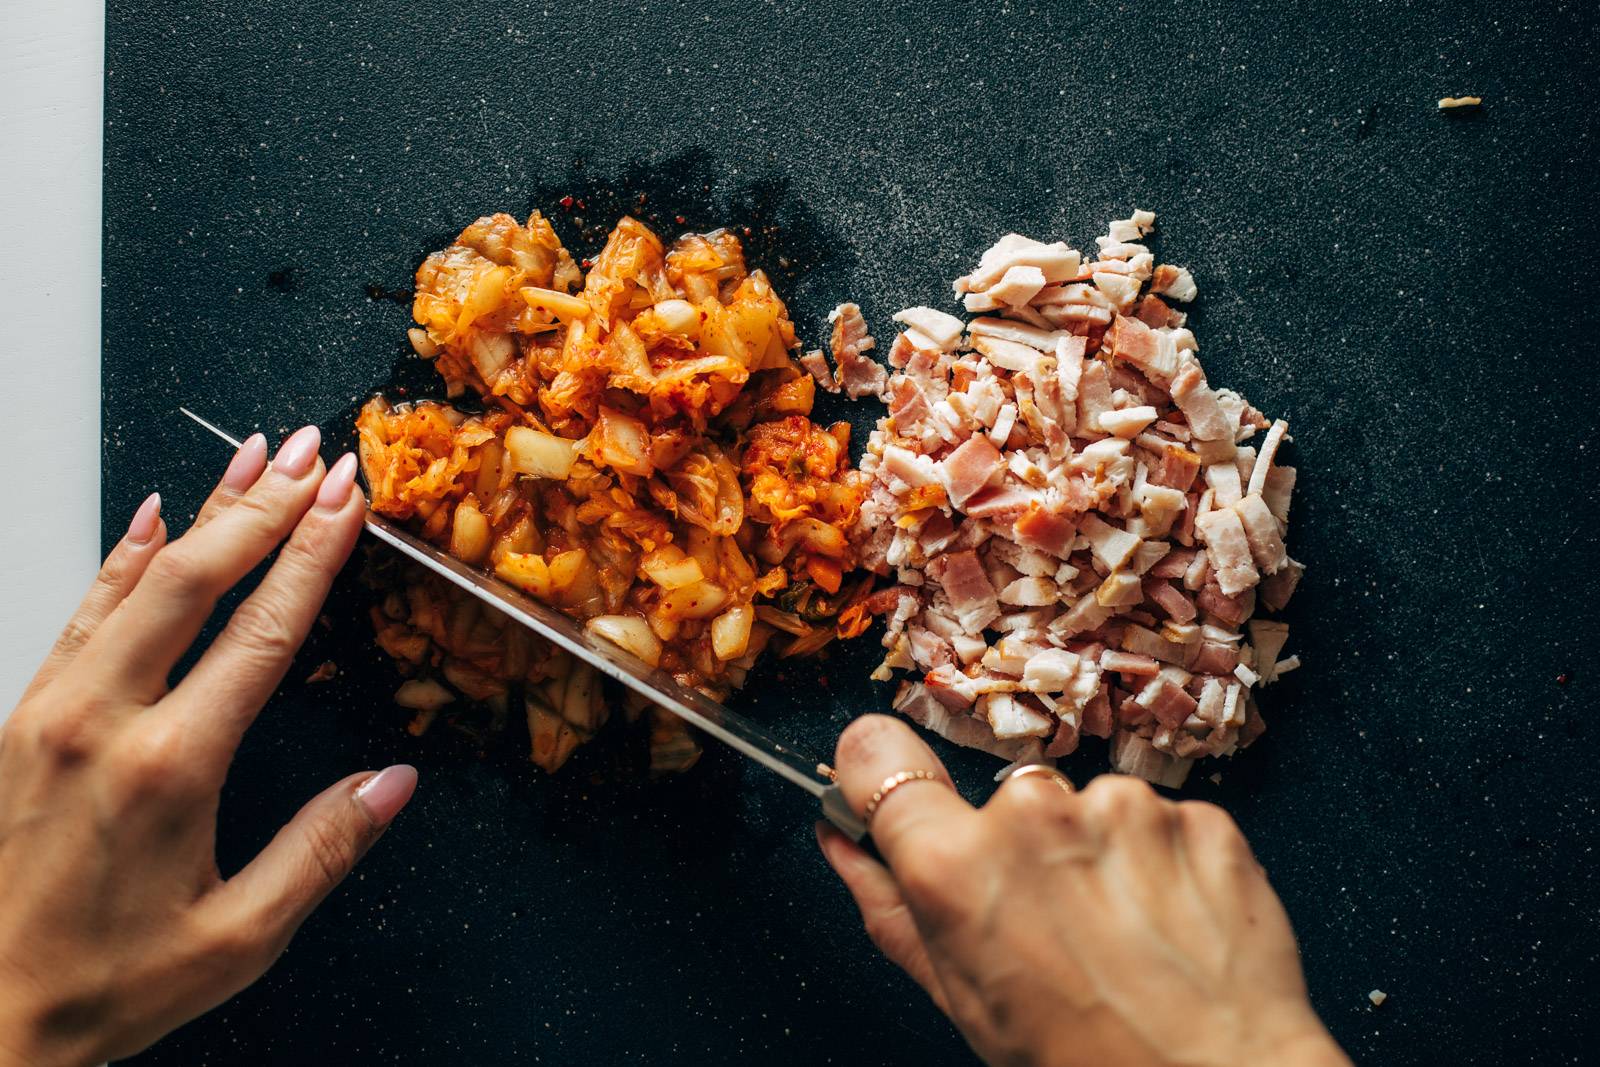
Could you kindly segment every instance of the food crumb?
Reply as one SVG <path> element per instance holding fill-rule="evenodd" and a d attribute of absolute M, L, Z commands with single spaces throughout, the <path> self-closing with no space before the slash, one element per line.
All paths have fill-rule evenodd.
<path fill-rule="evenodd" d="M 1374 1007 L 1380 1006 L 1387 1000 L 1387 994 L 1383 991 L 1378 989 L 1374 989 L 1368 993 L 1368 998 Z"/>
<path fill-rule="evenodd" d="M 820 762 L 817 765 L 817 773 L 830 781 L 837 781 L 838 776 L 836 770 L 826 763 Z"/>
<path fill-rule="evenodd" d="M 560 206 L 566 209 L 571 209 L 574 203 L 574 198 L 570 195 L 565 195 L 559 199 Z"/>
<path fill-rule="evenodd" d="M 1463 96 L 1459 97 L 1448 97 L 1440 98 L 1437 103 L 1438 109 L 1443 110 L 1478 107 L 1482 105 L 1482 98 L 1477 96 Z"/>
<path fill-rule="evenodd" d="M 338 668 L 334 661 L 328 660 L 319 665 L 306 679 L 306 684 L 316 684 L 326 682 L 337 676 Z"/>
<path fill-rule="evenodd" d="M 322 629 L 331 631 L 332 627 L 332 623 L 330 617 L 325 613 L 317 616 L 317 623 Z"/>
<path fill-rule="evenodd" d="M 1214 785 L 1220 785 L 1222 781 L 1222 776 L 1220 772 L 1210 774 L 1209 779 Z"/>
<path fill-rule="evenodd" d="M 1560 685 L 1566 685 L 1570 678 L 1569 673 L 1563 672 L 1557 675 L 1555 679 L 1556 683 Z"/>

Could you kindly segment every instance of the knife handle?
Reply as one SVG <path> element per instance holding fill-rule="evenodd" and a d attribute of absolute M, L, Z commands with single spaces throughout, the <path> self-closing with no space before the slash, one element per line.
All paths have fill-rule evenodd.
<path fill-rule="evenodd" d="M 824 819 L 859 845 L 868 837 L 865 822 L 852 811 L 837 784 L 833 784 L 826 787 L 821 795 L 821 808 Z"/>

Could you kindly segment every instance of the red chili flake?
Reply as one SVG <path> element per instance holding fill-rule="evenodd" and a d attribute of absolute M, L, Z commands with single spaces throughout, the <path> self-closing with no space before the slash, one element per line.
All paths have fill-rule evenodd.
<path fill-rule="evenodd" d="M 396 387 L 396 393 L 401 396 L 404 396 L 408 394 L 408 388 L 404 386 Z"/>
<path fill-rule="evenodd" d="M 747 225 L 742 228 L 744 236 L 748 237 L 752 235 L 752 230 L 750 226 Z"/>
<path fill-rule="evenodd" d="M 581 268 L 586 270 L 591 268 L 593 264 L 592 260 L 585 258 L 580 263 Z"/>
<path fill-rule="evenodd" d="M 579 199 L 577 202 L 577 207 L 581 210 L 586 210 L 586 204 L 583 199 Z"/>
<path fill-rule="evenodd" d="M 647 193 L 640 193 L 637 198 L 637 202 L 641 205 L 645 204 L 647 201 Z"/>
<path fill-rule="evenodd" d="M 561 198 L 559 202 L 561 206 L 566 209 L 571 209 L 574 203 L 574 198 L 570 195 L 566 195 Z"/>
<path fill-rule="evenodd" d="M 675 220 L 677 224 L 682 225 L 686 223 L 686 218 L 681 214 L 677 214 L 679 215 L 675 215 Z"/>
<path fill-rule="evenodd" d="M 1569 675 L 1564 672 L 1558 674 L 1555 679 L 1558 684 L 1563 685 L 1567 684 L 1569 680 Z"/>

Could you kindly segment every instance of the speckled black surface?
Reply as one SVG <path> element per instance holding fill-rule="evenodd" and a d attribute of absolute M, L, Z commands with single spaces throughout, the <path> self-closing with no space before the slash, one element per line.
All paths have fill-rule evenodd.
<path fill-rule="evenodd" d="M 946 281 L 1006 229 L 1085 243 L 1135 204 L 1161 214 L 1160 253 L 1195 270 L 1203 295 L 1194 321 L 1211 377 L 1294 422 L 1301 479 L 1291 548 L 1312 567 L 1291 614 L 1305 667 L 1267 697 L 1272 729 L 1261 744 L 1188 792 L 1226 805 L 1248 832 L 1297 923 L 1316 1007 L 1359 1061 L 1389 1064 L 1594 1062 L 1597 970 L 1594 605 L 1596 496 L 1594 295 L 1596 17 L 1588 4 L 987 4 L 459 4 L 317 1 L 245 5 L 111 2 L 106 46 L 105 535 L 113 539 L 142 494 L 160 488 L 173 521 L 191 514 L 225 455 L 173 413 L 181 401 L 242 431 L 317 422 L 340 443 L 357 400 L 393 378 L 426 387 L 428 370 L 406 356 L 404 292 L 419 258 L 481 212 L 554 210 L 573 245 L 590 250 L 560 195 L 584 197 L 586 224 L 605 226 L 624 204 L 665 223 L 748 225 L 810 340 L 837 298 L 857 297 L 879 329 L 900 305 L 944 300 Z M 556 781 L 457 739 L 403 735 L 386 703 L 394 678 L 371 647 L 360 594 L 348 586 L 241 751 L 224 800 L 223 867 L 238 866 L 304 798 L 347 771 L 408 759 L 423 771 L 417 801 L 260 984 L 141 1057 L 153 1063 L 962 1063 L 968 1052 L 917 991 L 871 952 L 847 900 L 816 856 L 803 799 L 715 750 L 687 779 L 655 788 L 591 785 L 586 763 Z M 821 755 L 851 714 L 880 706 L 864 648 L 816 667 L 760 674 L 742 704 Z M 992 763 L 953 755 L 964 788 L 981 797 Z M 1469 91 L 1486 97 L 1481 113 L 1440 115 L 1435 98 Z M 320 688 L 298 680 L 327 657 L 345 674 Z M 1072 762 L 1080 778 L 1103 763 L 1098 748 Z"/>

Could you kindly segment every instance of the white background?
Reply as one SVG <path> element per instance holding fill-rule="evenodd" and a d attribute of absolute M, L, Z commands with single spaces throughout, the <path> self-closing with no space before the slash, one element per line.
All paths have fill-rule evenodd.
<path fill-rule="evenodd" d="M 96 570 L 99 553 L 99 413 L 102 90 L 104 15 L 100 0 L 51 0 L 45 3 L 8 3 L 0 46 L 0 304 L 4 309 L 3 367 L 9 403 L 0 434 L 8 508 L 0 537 L 0 721 L 6 716 Z"/>

